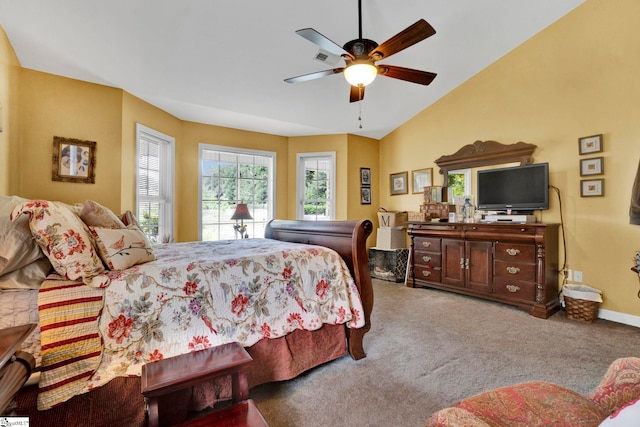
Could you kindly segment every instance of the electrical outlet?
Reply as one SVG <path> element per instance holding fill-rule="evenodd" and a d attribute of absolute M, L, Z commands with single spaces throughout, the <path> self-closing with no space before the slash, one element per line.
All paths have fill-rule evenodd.
<path fill-rule="evenodd" d="M 574 281 L 580 283 L 584 280 L 583 279 L 582 272 L 580 271 L 575 270 L 574 272 L 573 270 Z"/>
<path fill-rule="evenodd" d="M 567 275 L 566 277 L 567 281 L 572 281 L 573 279 L 573 270 L 569 269 L 567 269 Z"/>

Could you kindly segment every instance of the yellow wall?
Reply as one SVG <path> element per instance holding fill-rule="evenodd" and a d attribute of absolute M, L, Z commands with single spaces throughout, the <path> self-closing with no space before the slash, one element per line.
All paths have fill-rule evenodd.
<path fill-rule="evenodd" d="M 18 115 L 12 112 L 17 111 L 20 68 L 19 62 L 4 30 L 0 26 L 0 126 L 2 130 L 0 134 L 0 194 L 17 193 L 17 182 L 12 182 L 10 177 L 17 174 L 18 156 Z"/>
<path fill-rule="evenodd" d="M 122 90 L 70 79 L 22 68 L 20 78 L 19 132 L 20 160 L 16 193 L 25 198 L 44 198 L 68 202 L 80 202 L 91 198 L 117 211 L 120 206 L 121 168 L 121 152 Z M 83 184 L 52 181 L 53 136 L 74 138 L 96 142 L 95 184 Z"/>
<path fill-rule="evenodd" d="M 421 202 L 421 195 L 390 196 L 387 183 L 389 173 L 431 167 L 438 171 L 434 161 L 442 155 L 452 154 L 464 145 L 480 140 L 494 140 L 509 144 L 521 141 L 537 145 L 534 162 L 550 162 L 550 183 L 560 189 L 566 230 L 568 267 L 583 272 L 584 283 L 603 290 L 605 300 L 602 309 L 639 316 L 638 277 L 630 271 L 633 253 L 640 249 L 640 227 L 629 224 L 628 212 L 632 186 L 640 155 L 640 57 L 638 53 L 640 3 L 636 0 L 588 0 L 584 4 L 471 79 L 383 139 L 380 144 L 380 173 L 381 205 L 398 210 L 416 210 Z M 578 155 L 578 137 L 604 134 L 604 152 L 592 156 L 604 156 L 605 197 L 580 198 L 579 159 L 591 157 Z M 550 191 L 551 209 L 542 213 L 542 222 L 560 222 L 559 202 L 555 192 Z M 442 176 L 436 173 L 436 184 L 442 184 Z"/>

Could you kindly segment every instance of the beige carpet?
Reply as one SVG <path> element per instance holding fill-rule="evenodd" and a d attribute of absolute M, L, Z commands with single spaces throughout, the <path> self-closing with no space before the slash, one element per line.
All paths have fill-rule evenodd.
<path fill-rule="evenodd" d="M 271 427 L 384 426 L 421 426 L 431 413 L 456 401 L 491 388 L 534 380 L 551 381 L 584 394 L 595 388 L 610 363 L 619 357 L 640 355 L 640 329 L 603 320 L 589 324 L 567 319 L 563 311 L 546 320 L 535 318 L 517 308 L 435 290 L 406 288 L 403 284 L 374 280 L 375 300 L 371 331 L 365 338 L 366 359 L 358 361 L 345 357 L 317 368 L 291 381 L 261 386 L 249 392 Z"/>

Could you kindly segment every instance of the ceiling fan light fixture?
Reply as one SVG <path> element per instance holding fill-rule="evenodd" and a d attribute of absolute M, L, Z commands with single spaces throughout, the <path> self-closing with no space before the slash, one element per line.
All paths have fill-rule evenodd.
<path fill-rule="evenodd" d="M 344 74 L 345 78 L 349 84 L 356 87 L 361 85 L 366 86 L 372 82 L 375 78 L 377 74 L 377 68 L 369 62 L 364 62 L 362 63 L 356 63 L 349 66 L 344 70 Z"/>

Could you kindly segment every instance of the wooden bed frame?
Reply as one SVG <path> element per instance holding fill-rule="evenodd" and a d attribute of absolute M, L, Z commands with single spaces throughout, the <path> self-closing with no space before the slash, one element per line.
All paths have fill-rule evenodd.
<path fill-rule="evenodd" d="M 310 221 L 272 220 L 266 226 L 265 237 L 277 240 L 323 246 L 333 249 L 345 260 L 359 291 L 364 311 L 365 325 L 358 329 L 350 329 L 343 325 L 325 325 L 317 331 L 297 330 L 286 336 L 275 339 L 263 340 L 246 349 L 254 360 L 248 371 L 250 387 L 268 382 L 286 380 L 294 377 L 304 371 L 345 355 L 345 337 L 347 350 L 351 357 L 356 360 L 366 357 L 363 344 L 364 335 L 371 329 L 370 317 L 373 306 L 373 290 L 368 265 L 366 241 L 374 228 L 370 220 L 350 221 Z M 105 385 L 86 394 L 76 396 L 64 403 L 46 411 L 36 411 L 37 386 L 30 386 L 18 392 L 16 414 L 30 417 L 32 424 L 46 427 L 64 424 L 77 417 L 78 413 L 88 407 L 94 408 L 91 413 L 81 418 L 84 425 L 104 426 L 122 424 L 137 426 L 145 426 L 144 403 L 140 389 L 140 377 L 119 377 Z M 230 385 L 208 383 L 196 386 L 189 394 L 168 396 L 165 403 L 160 405 L 161 420 L 177 422 L 184 418 L 188 405 L 190 410 L 200 410 L 216 402 L 230 390 Z M 115 401 L 120 402 L 117 411 L 105 410 Z M 296 356 L 298 350 L 305 355 Z M 309 352 L 309 348 L 319 350 Z"/>
<path fill-rule="evenodd" d="M 283 241 L 319 245 L 333 249 L 344 259 L 355 281 L 359 291 L 364 310 L 365 325 L 361 328 L 351 330 L 347 328 L 348 348 L 350 355 L 356 360 L 366 357 L 363 344 L 363 337 L 371 328 L 370 317 L 373 306 L 373 290 L 369 271 L 366 241 L 373 230 L 373 226 L 371 220 L 349 221 L 314 221 L 272 220 L 267 225 L 264 237 Z"/>

